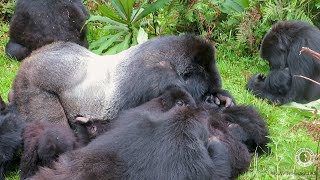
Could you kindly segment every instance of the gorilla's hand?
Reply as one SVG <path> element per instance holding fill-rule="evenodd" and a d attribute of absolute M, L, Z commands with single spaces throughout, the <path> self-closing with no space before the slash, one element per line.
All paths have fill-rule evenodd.
<path fill-rule="evenodd" d="M 256 82 L 261 82 L 265 80 L 266 78 L 267 77 L 263 74 L 259 74 L 255 75 Z"/>
<path fill-rule="evenodd" d="M 223 106 L 224 107 L 230 107 L 235 105 L 235 103 L 232 97 L 230 97 L 219 93 L 215 95 L 214 98 L 214 103 L 218 105 L 219 107 Z"/>

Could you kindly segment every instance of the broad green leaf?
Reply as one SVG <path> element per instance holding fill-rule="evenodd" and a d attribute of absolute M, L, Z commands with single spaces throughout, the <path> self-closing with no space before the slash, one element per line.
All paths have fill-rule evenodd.
<path fill-rule="evenodd" d="M 299 109 L 304 115 L 312 116 L 314 114 L 315 110 L 320 110 L 320 100 L 317 100 L 310 102 L 306 104 L 302 104 L 294 102 L 292 102 L 282 105 L 282 107 L 291 108 Z M 316 111 L 318 115 L 320 115 L 320 111 Z"/>
<path fill-rule="evenodd" d="M 139 32 L 138 30 L 137 40 L 138 44 L 141 44 L 147 41 L 148 39 L 148 35 L 144 30 L 144 29 L 140 27 Z"/>
<path fill-rule="evenodd" d="M 98 7 L 99 11 L 103 14 L 102 15 L 106 16 L 111 19 L 118 22 L 125 24 L 126 24 L 126 21 L 125 21 L 119 17 L 117 13 L 114 9 L 109 7 L 111 5 L 106 6 L 108 5 L 99 5 Z"/>
<path fill-rule="evenodd" d="M 120 30 L 127 31 L 130 29 L 128 27 L 124 26 L 117 26 L 112 25 L 108 26 L 104 26 L 103 29 L 108 30 Z"/>
<path fill-rule="evenodd" d="M 129 18 L 131 17 L 133 9 L 133 7 L 135 0 L 119 0 L 124 10 L 126 16 L 128 20 L 130 20 Z"/>
<path fill-rule="evenodd" d="M 141 7 L 139 9 L 135 10 L 134 9 L 131 17 L 131 22 L 135 21 L 136 19 L 139 15 L 140 14 L 142 13 L 144 9 Z"/>
<path fill-rule="evenodd" d="M 122 42 L 112 47 L 105 53 L 104 54 L 106 55 L 115 54 L 122 51 L 128 49 L 129 47 L 129 43 L 131 42 L 129 42 L 131 37 L 131 33 L 129 33 Z"/>
<path fill-rule="evenodd" d="M 97 48 L 101 46 L 101 44 L 108 40 L 112 35 L 107 35 L 109 36 L 106 36 L 99 38 L 100 39 L 91 43 L 90 44 L 89 49 L 92 49 L 90 50 Z"/>
<path fill-rule="evenodd" d="M 110 48 L 109 48 L 107 52 L 103 53 L 103 55 L 110 55 L 115 54 L 120 51 L 118 50 L 121 45 L 121 43 L 120 43 L 118 44 L 117 44 L 114 46 Z"/>
<path fill-rule="evenodd" d="M 112 36 L 106 41 L 102 44 L 101 45 L 97 50 L 94 50 L 94 52 L 100 54 L 105 50 L 107 49 L 117 40 L 125 33 L 127 32 L 123 31 L 121 32 L 120 32 L 114 35 L 110 35 Z"/>
<path fill-rule="evenodd" d="M 164 7 L 166 3 L 170 2 L 172 0 L 157 0 L 157 1 L 153 3 L 143 10 L 143 12 L 138 15 L 137 18 L 134 19 L 134 22 L 139 20 L 143 18 L 149 14 L 154 12 L 159 9 Z"/>
<path fill-rule="evenodd" d="M 127 24 L 123 24 L 119 22 L 113 20 L 107 17 L 103 17 L 99 15 L 93 15 L 91 16 L 90 16 L 88 20 L 84 23 L 86 24 L 90 22 L 99 21 L 99 22 L 108 23 L 114 25 L 120 26 L 124 26 Z"/>
<path fill-rule="evenodd" d="M 125 38 L 123 42 L 123 44 L 120 50 L 121 51 L 122 51 L 129 48 L 130 38 L 131 40 L 132 35 L 130 32 Z"/>
<path fill-rule="evenodd" d="M 244 9 L 248 7 L 249 7 L 249 0 L 233 0 L 238 4 Z"/>
<path fill-rule="evenodd" d="M 118 13 L 120 17 L 121 17 L 125 20 L 127 21 L 128 20 L 126 16 L 125 11 L 122 5 L 119 0 L 109 0 L 109 1 Z"/>
<path fill-rule="evenodd" d="M 220 10 L 224 13 L 229 14 L 230 14 L 234 12 L 240 12 L 244 11 L 244 8 L 246 8 L 240 5 L 242 4 L 238 4 L 235 0 L 227 0 L 225 1 L 221 4 Z"/>
<path fill-rule="evenodd" d="M 137 39 L 138 33 L 138 29 L 134 27 L 133 28 L 133 36 L 131 46 L 137 45 L 138 44 Z"/>

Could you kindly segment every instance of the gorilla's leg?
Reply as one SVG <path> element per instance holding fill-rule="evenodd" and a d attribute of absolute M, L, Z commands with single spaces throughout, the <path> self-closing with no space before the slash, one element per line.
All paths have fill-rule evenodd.
<path fill-rule="evenodd" d="M 29 122 L 37 121 L 38 122 L 47 122 L 49 121 L 51 123 L 63 125 L 65 127 L 69 127 L 69 124 L 63 108 L 60 102 L 58 97 L 54 94 L 46 91 L 34 88 L 30 88 L 27 92 L 23 92 L 24 97 L 20 97 L 21 95 L 17 93 L 15 93 L 15 97 L 17 97 L 14 102 L 16 105 L 19 104 L 28 104 L 28 106 L 17 106 L 19 112 L 21 113 L 22 117 L 27 117 L 26 121 Z M 18 101 L 20 102 L 15 102 Z"/>
<path fill-rule="evenodd" d="M 29 49 L 17 43 L 10 39 L 5 48 L 5 51 L 8 56 L 15 58 L 18 60 L 22 60 L 30 54 L 30 53 Z"/>

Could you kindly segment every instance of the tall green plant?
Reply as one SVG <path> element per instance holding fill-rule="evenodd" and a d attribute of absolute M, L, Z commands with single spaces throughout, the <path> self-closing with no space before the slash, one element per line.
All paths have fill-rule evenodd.
<path fill-rule="evenodd" d="M 92 15 L 87 21 L 87 23 L 93 22 L 97 22 L 102 24 L 104 29 L 110 32 L 105 36 L 104 36 L 90 44 L 89 48 L 94 52 L 100 54 L 113 54 L 119 52 L 139 43 L 142 43 L 148 39 L 148 35 L 145 31 L 140 25 L 142 19 L 159 9 L 164 7 L 170 0 L 158 0 L 151 4 L 139 5 L 135 4 L 136 0 L 109 0 L 109 2 L 103 1 L 104 4 L 98 5 L 98 10 L 102 15 Z"/>
<path fill-rule="evenodd" d="M 265 23 L 269 21 L 288 20 L 301 20 L 312 23 L 311 16 L 308 12 L 309 4 L 310 0 L 272 0 L 274 1 L 269 1 L 263 6 L 262 11 L 263 19 L 263 23 Z"/>
<path fill-rule="evenodd" d="M 223 1 L 219 0 L 214 0 L 212 1 L 218 4 L 219 4 L 219 8 L 221 11 L 222 12 L 227 14 L 231 14 L 235 12 L 237 12 L 239 13 L 244 11 L 245 9 L 245 8 L 249 7 L 249 0 L 227 0 Z"/>

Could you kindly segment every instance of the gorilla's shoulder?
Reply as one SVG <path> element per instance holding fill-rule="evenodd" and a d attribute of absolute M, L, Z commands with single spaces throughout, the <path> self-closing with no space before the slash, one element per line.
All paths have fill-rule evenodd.
<path fill-rule="evenodd" d="M 185 35 L 177 36 L 173 35 L 161 36 L 151 39 L 145 43 L 143 44 L 148 45 L 152 45 L 156 47 L 159 47 L 166 46 L 171 48 L 176 46 L 182 49 L 188 48 L 186 49 L 197 47 L 195 48 L 199 48 L 201 47 L 213 52 L 214 51 L 214 47 L 213 44 L 208 41 L 204 38 L 191 34 L 187 34 Z"/>
<path fill-rule="evenodd" d="M 41 55 L 52 52 L 55 53 L 59 53 L 60 55 L 65 54 L 72 54 L 77 55 L 76 52 L 80 53 L 81 52 L 85 52 L 90 53 L 90 51 L 83 47 L 73 42 L 58 41 L 50 44 L 48 44 L 32 52 L 30 56 L 34 56 L 38 54 Z"/>

